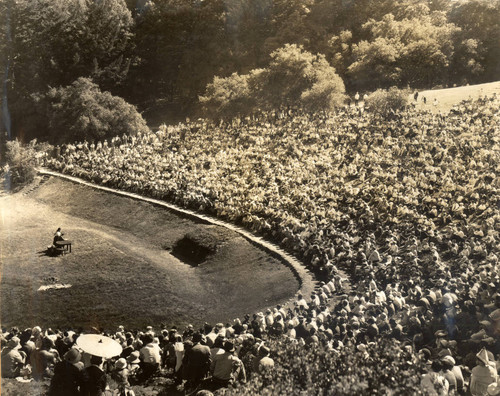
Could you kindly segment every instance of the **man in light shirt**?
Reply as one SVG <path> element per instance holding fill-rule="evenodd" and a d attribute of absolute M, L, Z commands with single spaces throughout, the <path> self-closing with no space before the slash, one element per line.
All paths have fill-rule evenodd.
<path fill-rule="evenodd" d="M 152 376 L 156 372 L 160 366 L 161 362 L 160 348 L 158 343 L 154 343 L 154 337 L 150 334 L 145 334 L 143 340 L 144 347 L 140 349 L 140 354 L 142 374 L 142 380 L 146 380 Z"/>

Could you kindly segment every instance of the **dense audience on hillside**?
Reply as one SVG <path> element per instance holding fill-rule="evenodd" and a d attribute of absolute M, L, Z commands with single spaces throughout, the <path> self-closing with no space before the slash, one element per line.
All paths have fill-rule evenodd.
<path fill-rule="evenodd" d="M 495 97 L 464 102 L 445 114 L 407 110 L 385 117 L 349 107 L 334 114 L 309 114 L 293 108 L 215 124 L 202 120 L 161 128 L 158 132 L 93 143 L 83 142 L 59 148 L 46 166 L 98 183 L 155 197 L 235 222 L 269 238 L 301 258 L 317 275 L 321 282 L 310 299 L 300 295 L 293 308 L 285 310 L 281 307 L 238 320 L 230 325 L 207 326 L 199 332 L 162 329 L 159 334 L 117 331 L 113 336 L 124 344 L 125 360 L 109 363 L 108 372 L 117 364 L 122 384 L 146 381 L 160 370 L 175 378 L 179 385 L 192 386 L 211 374 L 214 389 L 233 380 L 248 381 L 248 393 L 262 370 L 282 371 L 288 351 L 300 348 L 309 356 L 321 350 L 331 357 L 353 350 L 361 354 L 374 350 L 381 339 L 391 339 L 407 357 L 420 376 L 416 385 L 425 394 L 463 394 L 467 388 L 474 396 L 500 391 L 497 385 L 500 354 L 499 184 L 497 179 L 499 159 L 499 100 Z M 19 346 L 35 343 L 41 332 L 36 335 L 13 331 L 4 334 L 7 344 L 19 336 Z M 27 361 L 30 349 L 8 355 L 13 362 Z M 342 287 L 342 273 L 348 273 L 353 289 L 346 294 Z M 152 362 L 144 362 L 143 348 L 159 351 Z M 59 350 L 54 360 L 63 359 L 73 342 L 70 335 L 65 350 Z M 68 339 L 68 335 L 46 332 L 43 338 Z M 135 371 L 128 367 L 127 359 L 134 353 Z M 391 386 L 378 382 L 371 387 Z"/>

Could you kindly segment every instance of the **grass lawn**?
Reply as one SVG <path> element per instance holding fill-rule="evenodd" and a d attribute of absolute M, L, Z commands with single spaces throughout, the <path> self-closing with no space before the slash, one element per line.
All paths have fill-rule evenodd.
<path fill-rule="evenodd" d="M 112 329 L 121 324 L 131 329 L 164 323 L 169 326 L 224 321 L 288 300 L 300 287 L 290 269 L 237 234 L 222 227 L 199 223 L 178 216 L 161 207 L 99 191 L 55 178 L 51 178 L 37 189 L 25 195 L 18 193 L 0 198 L 1 230 L 0 234 L 2 326 L 30 327 L 36 325 L 61 329 L 82 327 L 87 330 L 92 326 Z M 196 268 L 169 254 L 176 243 L 187 235 L 201 244 L 210 245 L 214 252 Z M 73 241 L 73 253 L 51 258 L 44 253 L 57 227 L 62 227 L 65 237 Z M 72 286 L 68 288 L 38 291 L 38 287 L 56 283 Z"/>
<path fill-rule="evenodd" d="M 488 83 L 469 86 L 465 86 L 453 88 L 423 91 L 419 92 L 418 103 L 417 107 L 423 109 L 439 112 L 447 112 L 455 105 L 464 100 L 471 99 L 475 99 L 486 96 L 491 96 L 494 94 L 500 95 L 500 81 Z M 423 103 L 423 98 L 424 96 L 427 100 L 426 104 Z M 437 99 L 437 105 L 434 107 L 434 99 Z M 413 102 L 413 93 L 411 99 Z"/>

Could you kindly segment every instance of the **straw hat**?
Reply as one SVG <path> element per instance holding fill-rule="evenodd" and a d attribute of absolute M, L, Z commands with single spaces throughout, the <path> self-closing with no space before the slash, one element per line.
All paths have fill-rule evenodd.
<path fill-rule="evenodd" d="M 497 382 L 493 382 L 488 386 L 487 391 L 488 395 L 493 396 L 495 396 L 500 395 L 500 384 Z"/>
<path fill-rule="evenodd" d="M 138 351 L 134 351 L 127 357 L 127 361 L 132 364 L 139 364 L 140 362 L 140 352 Z"/>
<path fill-rule="evenodd" d="M 127 361 L 123 358 L 121 358 L 117 360 L 115 364 L 115 368 L 119 370 L 123 369 L 127 367 Z"/>

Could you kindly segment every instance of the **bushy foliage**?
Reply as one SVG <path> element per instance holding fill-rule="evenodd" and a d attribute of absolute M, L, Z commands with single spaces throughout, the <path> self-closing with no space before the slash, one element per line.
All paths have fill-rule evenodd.
<path fill-rule="evenodd" d="M 2 170 L 1 174 L 5 189 L 7 190 L 16 189 L 24 185 L 33 181 L 36 174 L 36 165 L 37 167 L 41 155 L 50 151 L 51 147 L 47 144 L 38 144 L 36 140 L 31 141 L 29 144 L 24 146 L 16 139 L 6 143 L 6 163 Z"/>
<path fill-rule="evenodd" d="M 4 0 L 0 5 L 1 23 L 0 40 L 8 45 L 0 45 L 0 60 L 9 62 L 8 70 L 3 64 L 2 72 L 6 71 L 4 91 L 8 96 L 8 108 L 11 114 L 14 133 L 26 139 L 42 138 L 45 132 L 45 113 L 39 109 L 33 99 L 45 94 L 48 87 L 66 86 L 80 77 L 90 77 L 108 90 L 117 89 L 127 75 L 132 58 L 133 36 L 132 31 L 133 21 L 131 13 L 123 0 L 103 0 L 99 1 L 85 0 Z"/>
<path fill-rule="evenodd" d="M 416 363 L 412 361 L 412 354 L 403 348 L 398 341 L 381 340 L 376 343 L 369 343 L 358 348 L 352 344 L 334 350 L 314 345 L 307 347 L 282 339 L 270 343 L 271 349 L 276 352 L 272 357 L 276 363 L 275 368 L 263 375 L 253 375 L 248 383 L 241 385 L 237 388 L 228 390 L 225 395 L 334 395 L 387 394 L 398 395 L 417 394 L 419 390 L 420 373 L 421 367 Z"/>
<path fill-rule="evenodd" d="M 453 60 L 453 70 L 456 80 L 478 82 L 490 81 L 499 79 L 500 61 L 500 23 L 500 0 L 470 0 L 461 2 L 455 2 L 449 14 L 449 20 L 462 29 L 456 39 L 460 44 L 456 55 Z"/>
<path fill-rule="evenodd" d="M 362 86 L 374 88 L 395 85 L 399 86 L 408 84 L 412 86 L 429 87 L 441 82 L 446 82 L 446 77 L 449 72 L 450 60 L 454 53 L 454 36 L 459 30 L 454 24 L 448 23 L 445 14 L 440 12 L 430 12 L 429 8 L 421 6 L 400 21 L 391 14 L 386 14 L 381 21 L 370 20 L 363 25 L 363 29 L 368 33 L 369 39 L 361 41 L 353 45 L 353 63 L 349 66 L 348 71 Z"/>
<path fill-rule="evenodd" d="M 307 51 L 301 46 L 287 44 L 271 54 L 271 61 L 263 76 L 265 83 L 265 89 L 262 95 L 269 108 L 276 108 L 282 105 L 291 105 L 308 106 L 311 110 L 330 109 L 342 103 L 345 89 L 342 80 L 336 73 L 334 68 L 328 63 L 323 55 L 314 55 Z"/>
<path fill-rule="evenodd" d="M 122 59 L 132 45 L 132 36 L 131 29 L 133 22 L 131 14 L 123 0 L 103 0 L 99 1 L 83 0 L 41 0 L 37 1 L 19 0 L 10 3 L 10 34 L 12 41 L 10 49 L 13 60 L 13 71 L 17 90 L 32 92 L 39 92 L 49 85 L 67 85 L 80 76 L 88 76 L 99 77 L 103 82 L 110 83 L 115 80 L 122 80 L 127 72 L 127 62 Z"/>
<path fill-rule="evenodd" d="M 81 140 L 97 140 L 124 134 L 133 135 L 139 132 L 144 132 L 148 129 L 144 120 L 135 107 L 129 104 L 119 97 L 112 95 L 108 92 L 102 92 L 97 85 L 87 78 L 80 78 L 67 87 L 51 88 L 46 96 L 48 104 L 48 112 L 50 135 L 51 141 L 58 142 Z"/>
<path fill-rule="evenodd" d="M 395 111 L 400 110 L 404 108 L 408 105 L 409 99 L 410 90 L 403 89 L 399 89 L 396 87 L 391 87 L 389 90 L 379 89 L 374 92 L 368 97 L 367 102 L 367 106 L 372 112 L 377 113 L 384 115 L 388 115 L 391 111 Z"/>
<path fill-rule="evenodd" d="M 205 111 L 209 117 L 230 117 L 239 114 L 244 114 L 255 105 L 250 92 L 249 81 L 249 75 L 240 75 L 234 73 L 226 78 L 215 77 L 212 83 L 208 84 L 205 95 L 200 97 L 200 101 L 205 107 Z"/>
<path fill-rule="evenodd" d="M 293 102 L 312 110 L 326 107 L 339 100 L 331 92 L 341 92 L 336 75 L 340 76 L 348 91 L 367 91 L 394 86 L 426 89 L 437 86 L 494 81 L 499 78 L 500 1 L 496 0 L 467 0 L 456 2 L 441 0 L 367 0 L 345 1 L 317 0 L 203 0 L 156 0 L 144 1 L 122 0 L 5 0 L 0 2 L 0 74 L 6 73 L 4 90 L 7 94 L 13 134 L 24 139 L 41 138 L 45 132 L 43 112 L 38 112 L 31 98 L 46 94 L 47 87 L 67 86 L 80 77 L 92 78 L 101 88 L 134 104 L 152 118 L 167 114 L 173 119 L 183 119 L 197 113 L 201 107 L 226 117 L 257 108 L 269 108 L 271 104 Z M 314 63 L 315 73 L 307 73 L 299 59 Z M 309 79 L 308 88 L 300 92 L 301 83 Z M 265 80 L 266 73 L 252 73 L 268 69 L 270 79 Z M 299 79 L 287 78 L 294 75 L 294 70 L 298 72 Z M 233 99 L 230 104 L 225 96 L 229 92 Z M 200 94 L 210 100 L 200 103 Z M 294 53 L 300 53 L 299 58 L 289 57 Z"/>
<path fill-rule="evenodd" d="M 274 109 L 283 106 L 296 106 L 306 108 L 312 111 L 329 110 L 343 103 L 345 88 L 342 80 L 336 73 L 334 68 L 328 63 L 323 55 L 314 55 L 304 50 L 302 46 L 288 44 L 271 54 L 271 61 L 265 69 L 254 69 L 249 74 L 241 76 L 236 73 L 226 78 L 215 77 L 213 83 L 208 85 L 205 95 L 200 97 L 200 101 L 205 105 L 211 117 L 235 116 L 239 114 L 247 114 L 255 110 L 257 106 L 264 109 Z"/>

